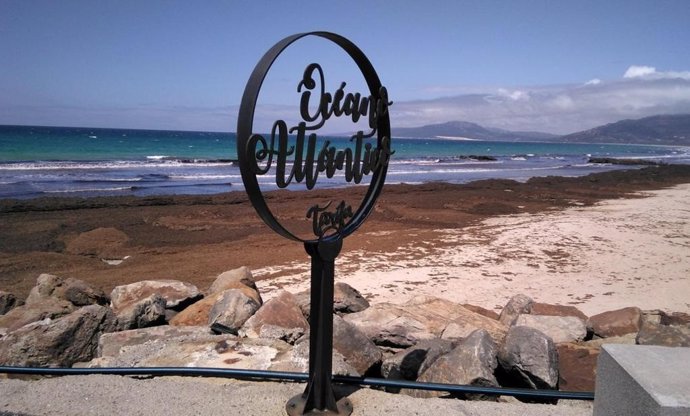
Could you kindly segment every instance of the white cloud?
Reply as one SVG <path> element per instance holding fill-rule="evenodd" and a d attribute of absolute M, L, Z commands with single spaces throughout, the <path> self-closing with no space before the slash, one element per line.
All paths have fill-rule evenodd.
<path fill-rule="evenodd" d="M 520 90 L 515 90 L 511 91 L 503 88 L 499 88 L 497 92 L 498 96 L 508 98 L 514 101 L 526 101 L 530 99 L 529 92 Z"/>
<path fill-rule="evenodd" d="M 597 85 L 601 84 L 602 81 L 600 79 L 596 78 L 594 78 L 584 83 L 584 85 L 588 86 L 591 85 Z"/>
<path fill-rule="evenodd" d="M 642 79 L 678 79 L 676 78 L 690 80 L 690 71 L 657 71 L 655 67 L 647 66 L 641 66 L 631 65 L 626 71 L 623 77 L 629 79 L 633 79 L 637 78 Z"/>

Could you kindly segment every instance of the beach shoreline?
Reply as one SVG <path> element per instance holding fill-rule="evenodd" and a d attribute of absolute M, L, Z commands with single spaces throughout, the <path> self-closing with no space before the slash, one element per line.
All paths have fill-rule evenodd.
<path fill-rule="evenodd" d="M 545 285 L 549 279 L 585 279 L 568 275 L 573 252 L 578 250 L 578 242 L 561 246 L 562 252 L 554 251 L 548 246 L 561 242 L 549 240 L 550 234 L 567 239 L 569 234 L 587 228 L 578 226 L 553 232 L 546 226 L 532 250 L 553 261 L 550 268 L 524 253 L 512 253 L 481 239 L 482 233 L 517 240 L 530 237 L 520 223 L 549 224 L 555 217 L 567 222 L 582 212 L 594 210 L 593 218 L 610 218 L 614 213 L 628 212 L 619 220 L 636 228 L 634 211 L 653 212 L 670 205 L 663 202 L 672 197 L 681 206 L 666 215 L 679 216 L 686 212 L 690 180 L 690 165 L 671 165 L 600 173 L 581 177 L 543 177 L 521 182 L 509 180 L 485 180 L 464 184 L 430 183 L 419 185 L 387 185 L 370 218 L 357 233 L 346 239 L 343 252 L 337 263 L 336 275 L 379 302 L 399 298 L 401 293 L 443 293 L 434 284 L 451 273 L 428 264 L 447 261 L 459 268 L 452 273 L 466 277 L 465 285 L 481 286 L 493 279 L 501 284 L 488 285 L 484 293 L 467 291 L 463 297 L 447 295 L 453 299 L 492 308 L 505 304 L 504 299 L 522 290 L 544 302 L 574 304 L 596 314 L 592 299 L 607 299 L 607 310 L 617 305 L 636 306 L 645 299 L 621 289 L 616 297 L 580 284 L 582 291 L 564 299 L 539 289 L 525 277 L 531 272 Z M 204 290 L 220 272 L 247 265 L 264 287 L 291 287 L 289 281 L 304 278 L 309 262 L 302 245 L 275 235 L 257 216 L 243 191 L 217 195 L 137 197 L 51 198 L 24 200 L 0 200 L 0 288 L 24 298 L 41 272 L 82 279 L 108 292 L 118 285 L 149 279 L 174 279 L 187 281 Z M 306 207 L 339 195 L 343 190 L 331 189 L 311 192 L 280 191 L 269 193 L 268 200 L 280 207 L 281 219 L 304 222 Z M 416 268 L 417 275 L 387 282 L 374 274 L 396 272 L 387 264 L 399 265 L 403 273 Z M 596 222 L 592 233 L 580 237 L 594 253 L 609 241 L 591 241 L 596 232 Z M 672 239 L 685 248 L 690 234 L 685 225 Z M 512 276 L 486 268 L 502 259 Z M 687 312 L 690 308 L 673 299 L 667 306 Z M 662 244 L 649 251 L 651 258 L 669 249 Z M 681 255 L 676 268 L 686 271 L 689 261 Z M 356 186 L 347 191 L 355 198 L 366 189 Z M 363 285 L 368 281 L 382 290 L 378 294 Z M 661 219 L 651 228 L 658 230 L 660 224 L 672 222 L 673 218 Z M 631 240 L 648 234 L 632 233 L 624 237 Z M 669 289 L 670 295 L 688 287 L 682 286 Z M 625 281 L 624 285 L 638 285 L 639 281 Z M 618 204 L 620 198 L 636 202 Z M 684 219 L 676 217 L 676 228 Z M 594 267 L 591 272 L 608 273 Z M 615 257 L 615 244 L 609 250 Z M 446 292 L 456 290 L 448 286 Z"/>

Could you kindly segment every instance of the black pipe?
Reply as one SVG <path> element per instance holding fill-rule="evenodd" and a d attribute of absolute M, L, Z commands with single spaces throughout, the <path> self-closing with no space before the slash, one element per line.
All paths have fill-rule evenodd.
<path fill-rule="evenodd" d="M 73 375 L 91 375 L 95 374 L 106 375 L 153 376 L 194 376 L 235 378 L 305 382 L 309 380 L 309 375 L 305 373 L 240 369 L 177 367 L 141 367 L 119 368 L 43 368 L 0 366 L 0 373 L 14 374 L 56 376 Z M 405 388 L 432 391 L 443 391 L 453 393 L 474 394 L 499 395 L 526 398 L 577 400 L 594 400 L 594 392 L 581 392 L 533 389 L 526 389 L 445 384 L 441 383 L 427 383 L 412 381 L 333 375 L 333 382 L 338 383 L 356 385 L 382 387 Z"/>

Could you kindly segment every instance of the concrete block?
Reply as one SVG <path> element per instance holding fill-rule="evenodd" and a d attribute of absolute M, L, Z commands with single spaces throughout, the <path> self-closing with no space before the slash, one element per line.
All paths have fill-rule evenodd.
<path fill-rule="evenodd" d="M 608 344 L 602 346 L 602 351 L 598 359 L 593 416 L 690 416 L 690 348 L 677 348 L 653 346 Z"/>

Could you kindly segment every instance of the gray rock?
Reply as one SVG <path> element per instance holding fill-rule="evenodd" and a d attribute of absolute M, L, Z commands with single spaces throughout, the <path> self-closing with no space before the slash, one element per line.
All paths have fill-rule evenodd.
<path fill-rule="evenodd" d="M 596 336 L 603 338 L 614 336 L 620 336 L 631 333 L 638 333 L 642 322 L 642 311 L 636 307 L 628 307 L 616 310 L 604 312 L 590 317 L 587 323 L 588 330 Z"/>
<path fill-rule="evenodd" d="M 55 320 L 47 319 L 27 325 L 6 335 L 0 342 L 0 364 L 5 365 L 47 367 L 68 367 L 77 362 L 92 360 L 97 350 L 99 337 L 103 333 L 115 330 L 117 320 L 109 308 L 98 305 L 90 305 L 79 309 L 72 313 Z"/>
<path fill-rule="evenodd" d="M 613 337 L 592 339 L 581 343 L 584 346 L 595 348 L 601 348 L 602 345 L 609 344 L 623 344 L 632 345 L 636 344 L 636 333 L 632 333 L 624 335 Z"/>
<path fill-rule="evenodd" d="M 526 326 L 513 326 L 509 330 L 504 342 L 498 353 L 498 359 L 504 375 L 501 384 L 513 387 L 523 387 L 537 389 L 556 389 L 558 384 L 558 356 L 555 344 L 551 339 L 540 331 Z"/>
<path fill-rule="evenodd" d="M 370 306 L 368 301 L 361 295 L 361 293 L 351 286 L 342 282 L 336 282 L 334 286 L 334 312 L 344 314 L 359 312 L 366 309 Z"/>
<path fill-rule="evenodd" d="M 16 306 L 18 306 L 16 297 L 11 293 L 1 290 L 0 291 L 0 315 L 4 315 Z"/>
<path fill-rule="evenodd" d="M 469 322 L 492 327 L 497 324 L 496 321 L 473 312 L 458 304 L 439 298 L 424 296 L 419 296 L 402 305 L 397 305 L 386 303 L 376 304 L 361 312 L 344 315 L 343 319 L 357 326 L 377 345 L 399 348 L 406 348 L 412 346 L 421 341 L 440 337 L 451 322 Z"/>
<path fill-rule="evenodd" d="M 139 299 L 133 302 L 118 305 L 112 308 L 117 317 L 119 330 L 141 328 L 165 324 L 166 300 L 160 295 L 154 293 L 145 298 Z"/>
<path fill-rule="evenodd" d="M 336 315 L 333 318 L 333 349 L 341 354 L 346 362 L 351 366 L 361 375 L 365 375 L 372 368 L 382 362 L 382 352 L 366 335 L 355 326 L 347 322 L 340 317 Z"/>
<path fill-rule="evenodd" d="M 101 334 L 98 345 L 97 357 L 117 357 L 121 354 L 125 353 L 129 347 L 154 342 L 169 341 L 181 342 L 201 338 L 207 339 L 209 336 L 213 335 L 208 326 L 194 326 L 177 327 L 166 325 L 143 328 Z"/>
<path fill-rule="evenodd" d="M 277 296 L 267 302 L 252 316 L 247 320 L 239 331 L 242 336 L 246 336 L 252 338 L 270 338 L 279 339 L 292 344 L 307 332 L 309 325 L 296 302 L 295 296 L 286 291 L 281 291 Z"/>
<path fill-rule="evenodd" d="M 486 330 L 479 329 L 472 333 L 469 337 L 462 341 L 451 351 L 435 360 L 419 377 L 417 381 L 427 382 L 482 386 L 489 387 L 497 387 L 498 383 L 494 375 L 497 364 L 496 354 L 498 348 Z M 418 390 L 403 391 L 415 397 L 439 397 L 448 393 Z M 454 397 L 478 399 L 483 397 L 476 395 L 467 395 L 461 394 Z"/>
<path fill-rule="evenodd" d="M 249 268 L 242 266 L 242 267 L 224 272 L 218 275 L 208 290 L 209 295 L 229 289 L 236 289 L 245 286 L 251 288 L 256 292 L 258 299 L 254 299 L 260 304 L 263 304 L 257 287 L 255 281 Z"/>
<path fill-rule="evenodd" d="M 555 343 L 570 342 L 574 342 L 582 340 L 586 337 L 587 331 L 585 323 L 581 318 L 573 316 L 551 316 L 543 315 L 521 314 L 515 322 L 515 326 L 527 326 L 538 330 L 550 337 Z"/>
<path fill-rule="evenodd" d="M 236 332 L 240 329 L 245 322 L 259 309 L 261 305 L 238 289 L 228 289 L 223 291 L 211 308 L 209 314 L 208 321 L 210 325 L 217 323 L 221 324 Z"/>
<path fill-rule="evenodd" d="M 671 347 L 690 347 L 690 325 L 679 325 L 669 326 L 658 324 L 643 324 L 636 337 L 636 343 L 642 345 L 655 345 Z"/>
<path fill-rule="evenodd" d="M 515 324 L 515 322 L 520 314 L 528 314 L 530 313 L 533 300 L 527 296 L 522 294 L 519 294 L 512 297 L 508 302 L 501 312 L 499 318 L 500 322 L 507 326 L 511 326 Z"/>
<path fill-rule="evenodd" d="M 302 337 L 295 345 L 295 346 L 279 359 L 272 363 L 268 370 L 277 371 L 284 371 L 309 373 L 309 341 L 308 337 Z M 351 365 L 347 362 L 345 357 L 338 351 L 334 349 L 332 353 L 332 374 L 358 377 L 362 375 Z"/>
<path fill-rule="evenodd" d="M 94 288 L 83 281 L 72 278 L 64 278 L 49 274 L 41 274 L 37 279 L 37 284 L 31 290 L 26 300 L 27 305 L 41 304 L 49 297 L 70 302 L 76 306 L 84 306 L 92 304 L 107 305 L 109 299 L 102 290 Z"/>
<path fill-rule="evenodd" d="M 440 356 L 449 352 L 454 348 L 454 341 L 439 339 L 432 339 L 419 342 L 415 345 L 397 353 L 385 359 L 381 366 L 381 372 L 383 377 L 391 379 L 398 379 L 414 381 Z"/>
<path fill-rule="evenodd" d="M 121 309 L 130 304 L 136 303 L 155 294 L 157 294 L 165 300 L 165 308 L 171 309 L 180 310 L 202 297 L 197 287 L 189 283 L 175 280 L 147 280 L 115 287 L 111 293 L 111 306 L 115 309 Z"/>

